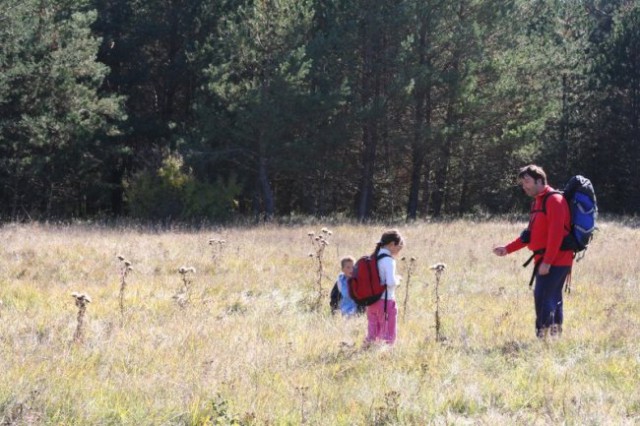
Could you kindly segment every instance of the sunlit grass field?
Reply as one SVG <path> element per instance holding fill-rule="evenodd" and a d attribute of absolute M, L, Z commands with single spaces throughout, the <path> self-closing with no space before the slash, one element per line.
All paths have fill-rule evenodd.
<path fill-rule="evenodd" d="M 0 229 L 0 424 L 112 425 L 291 424 L 335 425 L 516 424 L 640 425 L 640 259 L 640 229 L 615 222 L 603 222 L 585 258 L 574 266 L 571 294 L 565 294 L 565 333 L 559 341 L 543 342 L 535 340 L 533 299 L 528 283 L 531 271 L 520 266 L 528 256 L 526 250 L 501 259 L 491 254 L 492 245 L 511 241 L 526 224 L 461 220 L 444 223 L 420 223 L 398 227 L 407 240 L 402 255 L 418 259 L 410 280 L 403 261 L 398 261 L 399 274 L 405 278 L 398 290 L 398 340 L 395 347 L 362 348 L 367 318 L 331 316 L 327 296 L 339 269 L 339 258 L 349 254 L 357 257 L 371 251 L 384 226 L 331 225 L 332 236 L 323 257 L 322 299 L 320 309 L 313 309 L 317 293 L 317 260 L 308 255 L 314 251 L 307 232 L 318 232 L 324 224 L 210 229 L 190 232 L 80 226 L 6 225 Z M 434 316 L 436 279 L 429 266 L 440 261 L 448 265 L 440 281 L 442 333 L 447 339 L 437 343 Z M 73 343 L 78 310 L 70 293 L 83 292 L 91 297 L 84 320 L 84 341 Z M 195 267 L 185 304 L 176 303 L 183 285 L 179 267 Z M 124 289 L 124 318 L 120 312 L 121 264 L 120 254 L 133 264 Z M 226 243 L 209 245 L 209 239 L 224 239 Z"/>

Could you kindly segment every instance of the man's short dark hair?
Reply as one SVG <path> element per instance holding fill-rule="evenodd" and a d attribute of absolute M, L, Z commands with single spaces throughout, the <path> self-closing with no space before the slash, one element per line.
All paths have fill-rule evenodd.
<path fill-rule="evenodd" d="M 522 179 L 526 174 L 535 180 L 541 179 L 543 184 L 546 185 L 547 183 L 547 176 L 544 170 L 539 166 L 531 164 L 521 168 L 518 175 L 518 180 Z"/>

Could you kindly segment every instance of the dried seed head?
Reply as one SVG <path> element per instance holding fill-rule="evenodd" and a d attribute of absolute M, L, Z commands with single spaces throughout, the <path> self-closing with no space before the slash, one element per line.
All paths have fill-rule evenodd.
<path fill-rule="evenodd" d="M 194 273 L 194 274 L 196 273 L 196 269 L 193 267 L 181 266 L 178 271 L 181 274 Z"/>
<path fill-rule="evenodd" d="M 414 262 L 418 259 L 415 257 L 411 257 L 410 261 L 413 262 Z"/>
<path fill-rule="evenodd" d="M 324 226 L 321 230 L 321 232 L 326 234 L 327 233 L 330 231 L 325 227 Z"/>
<path fill-rule="evenodd" d="M 76 299 L 76 302 L 85 302 L 89 303 L 91 302 L 91 298 L 87 295 L 82 293 L 76 292 L 72 292 L 71 295 L 73 297 Z"/>
<path fill-rule="evenodd" d="M 437 263 L 431 266 L 430 265 L 430 269 L 435 271 L 438 272 L 443 272 L 446 268 L 446 264 L 442 263 Z"/>
<path fill-rule="evenodd" d="M 117 257 L 120 261 L 124 261 L 125 259 L 126 258 L 122 255 L 117 255 Z"/>
<path fill-rule="evenodd" d="M 404 255 L 402 258 L 401 256 L 401 261 L 406 261 L 406 257 Z"/>
<path fill-rule="evenodd" d="M 310 233 L 309 231 L 307 235 L 310 237 L 313 237 L 315 234 L 315 232 L 311 231 Z"/>
<path fill-rule="evenodd" d="M 130 267 L 131 266 L 131 262 L 127 261 L 124 261 L 124 265 L 127 267 Z"/>
<path fill-rule="evenodd" d="M 310 252 L 308 255 L 308 257 L 314 257 L 314 254 Z"/>
<path fill-rule="evenodd" d="M 330 237 L 332 235 L 332 231 L 329 230 L 327 233 Z"/>

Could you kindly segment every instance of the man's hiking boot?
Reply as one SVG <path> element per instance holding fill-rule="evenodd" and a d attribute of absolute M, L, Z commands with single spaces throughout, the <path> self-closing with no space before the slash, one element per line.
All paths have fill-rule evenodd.
<path fill-rule="evenodd" d="M 543 328 L 537 329 L 536 333 L 536 337 L 541 340 L 546 340 L 549 330 L 548 326 Z"/>

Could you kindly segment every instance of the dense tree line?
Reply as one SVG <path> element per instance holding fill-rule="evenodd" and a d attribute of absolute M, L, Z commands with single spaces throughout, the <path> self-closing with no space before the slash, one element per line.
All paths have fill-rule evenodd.
<path fill-rule="evenodd" d="M 470 213 L 520 211 L 527 207 L 512 178 L 518 166 L 534 161 L 544 166 L 557 187 L 573 174 L 587 174 L 595 184 L 603 212 L 640 213 L 640 5 L 631 0 L 225 0 L 213 2 L 202 0 L 0 0 L 0 214 L 3 219 L 132 216 L 145 219 L 224 220 L 241 214 L 265 218 L 284 215 L 337 215 L 361 219 L 458 215 Z"/>

